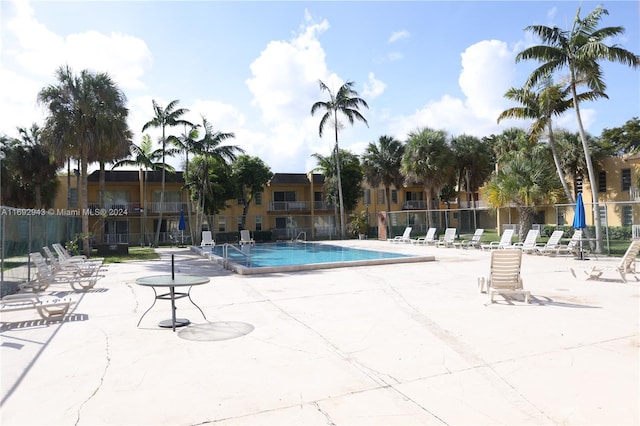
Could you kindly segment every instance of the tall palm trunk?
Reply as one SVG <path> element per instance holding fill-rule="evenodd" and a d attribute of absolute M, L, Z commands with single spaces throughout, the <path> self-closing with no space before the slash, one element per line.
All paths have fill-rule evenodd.
<path fill-rule="evenodd" d="M 572 204 L 576 204 L 572 193 L 566 181 L 564 173 L 563 173 L 559 158 L 552 128 L 552 124 L 550 120 L 549 121 L 548 127 L 549 131 L 549 145 L 551 149 L 554 162 L 559 178 L 564 190 L 568 200 Z"/>
<path fill-rule="evenodd" d="M 84 254 L 88 257 L 90 254 L 90 245 L 89 224 L 87 194 L 88 181 L 87 176 L 87 171 L 88 167 L 87 163 L 88 153 L 87 154 L 88 148 L 87 143 L 81 144 L 80 153 L 80 164 L 81 174 L 80 178 L 81 184 L 81 189 L 79 195 L 79 203 L 81 214 L 82 237 Z"/>
<path fill-rule="evenodd" d="M 341 172 L 339 152 L 338 137 L 337 111 L 334 111 L 334 117 L 336 121 L 335 126 L 335 153 L 336 169 L 338 185 L 339 204 L 340 214 L 340 237 L 343 238 L 345 237 L 345 216 L 343 198 L 343 194 L 341 176 Z"/>
<path fill-rule="evenodd" d="M 156 231 L 154 247 L 158 247 L 159 241 L 160 232 L 162 225 L 163 213 L 164 205 L 165 183 L 165 172 L 166 164 L 165 151 L 166 147 L 165 134 L 164 128 L 163 126 L 162 139 L 162 162 L 163 166 L 162 170 L 161 189 L 160 202 L 160 206 L 158 224 Z"/>
<path fill-rule="evenodd" d="M 586 135 L 580 114 L 579 105 L 575 83 L 575 78 L 572 78 L 573 82 L 571 88 L 578 125 L 580 135 L 586 162 L 591 190 L 592 198 L 592 205 L 595 229 L 596 247 L 596 252 L 600 253 L 602 250 L 602 231 L 600 219 L 600 214 L 595 174 Z"/>

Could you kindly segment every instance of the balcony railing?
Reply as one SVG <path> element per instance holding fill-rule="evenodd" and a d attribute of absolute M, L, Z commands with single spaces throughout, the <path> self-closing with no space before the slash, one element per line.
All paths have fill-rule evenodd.
<path fill-rule="evenodd" d="M 269 211 L 288 211 L 286 212 L 293 211 L 310 211 L 310 203 L 305 201 L 273 201 L 268 204 Z"/>
<path fill-rule="evenodd" d="M 335 207 L 335 205 L 334 204 L 322 201 L 314 201 L 314 210 L 320 210 L 333 211 Z"/>
<path fill-rule="evenodd" d="M 143 213 L 140 202 L 130 202 L 128 203 L 105 203 L 104 208 L 107 215 L 130 215 Z M 181 202 L 165 202 L 162 209 L 163 213 L 180 213 L 181 210 L 187 212 L 187 203 Z M 161 203 L 157 202 L 146 202 L 147 209 L 147 213 L 151 213 L 156 214 L 160 212 Z M 93 211 L 98 212 L 101 206 L 96 202 L 88 202 L 88 208 Z"/>
<path fill-rule="evenodd" d="M 633 201 L 639 201 L 640 199 L 640 188 L 636 187 L 630 187 L 629 192 L 630 200 Z"/>
<path fill-rule="evenodd" d="M 426 202 L 423 200 L 411 200 L 409 201 L 405 201 L 403 205 L 403 209 L 406 210 L 422 210 L 426 209 Z"/>

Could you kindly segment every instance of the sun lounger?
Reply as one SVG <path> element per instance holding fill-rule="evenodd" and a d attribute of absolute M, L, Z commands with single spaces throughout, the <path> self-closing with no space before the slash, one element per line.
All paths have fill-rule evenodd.
<path fill-rule="evenodd" d="M 503 249 L 512 246 L 512 241 L 514 230 L 510 228 L 504 230 L 502 235 L 500 241 L 493 241 L 488 244 L 481 244 L 482 251 L 483 250 Z"/>
<path fill-rule="evenodd" d="M 97 275 L 87 276 L 83 276 L 75 272 L 67 271 L 59 271 L 55 272 L 47 265 L 45 260 L 40 253 L 34 252 L 29 255 L 31 261 L 36 267 L 37 281 L 43 285 L 64 284 L 68 284 L 75 290 L 79 290 L 83 291 L 93 288 L 101 276 Z"/>
<path fill-rule="evenodd" d="M 402 236 L 396 236 L 393 238 L 386 240 L 393 243 L 410 243 L 411 239 L 410 235 L 412 230 L 412 227 L 406 227 L 404 231 Z"/>
<path fill-rule="evenodd" d="M 542 246 L 538 246 L 536 249 L 536 253 L 539 254 L 552 255 L 556 254 L 560 245 L 560 241 L 563 235 L 564 235 L 564 231 L 560 230 L 555 230 L 549 238 L 546 244 Z"/>
<path fill-rule="evenodd" d="M 587 279 L 596 280 L 600 279 L 605 271 L 614 271 L 620 274 L 623 282 L 627 282 L 626 274 L 632 274 L 637 282 L 638 280 L 636 268 L 636 262 L 637 256 L 640 251 L 640 239 L 634 239 L 631 243 L 618 264 L 614 267 L 594 266 L 584 272 L 587 274 Z"/>
<path fill-rule="evenodd" d="M 492 304 L 495 294 L 520 294 L 524 296 L 525 303 L 528 303 L 530 292 L 523 289 L 523 281 L 521 275 L 521 269 L 522 251 L 518 249 L 503 249 L 492 251 L 491 256 L 490 273 L 488 278 L 481 277 L 479 280 L 480 292 L 486 290 Z"/>
<path fill-rule="evenodd" d="M 440 240 L 435 243 L 436 247 L 453 247 L 457 231 L 456 228 L 447 228 L 443 236 Z"/>
<path fill-rule="evenodd" d="M 480 241 L 485 229 L 479 228 L 475 230 L 475 232 L 470 240 L 464 240 L 458 243 L 454 243 L 454 246 L 465 249 L 473 247 L 474 248 L 480 248 Z"/>
<path fill-rule="evenodd" d="M 78 262 L 96 264 L 102 264 L 105 258 L 95 257 L 88 258 L 84 255 L 71 255 L 61 244 L 57 243 L 53 243 L 52 246 L 57 255 L 59 260 L 61 261 Z"/>
<path fill-rule="evenodd" d="M 523 242 L 518 242 L 513 244 L 508 248 L 516 248 L 521 250 L 525 253 L 531 253 L 536 251 L 537 247 L 537 240 L 539 236 L 539 230 L 530 229 L 527 234 Z"/>
<path fill-rule="evenodd" d="M 54 272 L 60 272 L 65 271 L 70 272 L 74 272 L 80 275 L 87 276 L 97 275 L 102 269 L 103 267 L 101 263 L 94 263 L 76 262 L 65 260 L 60 261 L 59 259 L 55 257 L 49 248 L 45 246 L 43 250 Z"/>
<path fill-rule="evenodd" d="M 213 240 L 212 233 L 211 231 L 202 231 L 201 247 L 209 246 L 210 247 L 214 247 L 215 245 L 215 241 Z"/>
<path fill-rule="evenodd" d="M 423 245 L 435 244 L 437 241 L 435 233 L 436 233 L 436 227 L 431 227 L 433 228 L 429 228 L 425 236 L 423 237 L 419 237 L 415 239 L 411 240 L 412 244 L 425 244 Z"/>
<path fill-rule="evenodd" d="M 242 245 L 248 244 L 249 245 L 255 245 L 255 241 L 250 235 L 250 231 L 248 230 L 242 230 L 241 229 L 240 234 L 241 237 L 239 242 L 241 246 Z"/>
<path fill-rule="evenodd" d="M 41 318 L 48 321 L 61 319 L 66 315 L 69 310 L 71 305 L 76 302 L 69 298 L 59 298 L 52 296 L 38 296 L 34 294 L 26 294 L 20 293 L 18 294 L 8 295 L 0 299 L 0 313 L 14 312 L 28 310 L 35 310 Z"/>

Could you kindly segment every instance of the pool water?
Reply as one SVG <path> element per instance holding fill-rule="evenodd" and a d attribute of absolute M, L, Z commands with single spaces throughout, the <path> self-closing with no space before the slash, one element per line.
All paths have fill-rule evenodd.
<path fill-rule="evenodd" d="M 427 261 L 434 261 L 434 256 L 421 256 L 353 248 L 320 243 L 296 242 L 281 242 L 277 243 L 266 243 L 243 247 L 244 254 L 238 252 L 239 246 L 227 246 L 228 263 L 223 261 L 225 245 L 217 245 L 211 249 L 212 259 L 222 263 L 226 268 L 231 269 L 240 274 L 254 274 L 278 272 L 286 272 L 343 267 L 354 266 L 360 266 Z"/>

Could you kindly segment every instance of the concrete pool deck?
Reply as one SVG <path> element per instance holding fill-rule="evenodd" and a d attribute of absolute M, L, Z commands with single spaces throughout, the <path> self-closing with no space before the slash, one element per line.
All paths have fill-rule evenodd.
<path fill-rule="evenodd" d="M 371 240 L 350 240 L 334 244 L 435 256 L 436 261 L 245 276 L 234 274 L 186 249 L 160 249 L 162 260 L 110 265 L 105 276 L 92 291 L 70 294 L 78 301 L 66 322 L 43 323 L 33 312 L 3 313 L 0 340 L 2 402 L 0 424 L 69 425 L 322 425 L 527 424 L 639 424 L 640 378 L 640 283 L 621 283 L 614 273 L 604 274 L 610 281 L 585 281 L 570 275 L 592 265 L 615 265 L 619 259 L 579 260 L 528 255 L 523 256 L 524 287 L 532 292 L 530 303 L 500 298 L 488 305 L 488 296 L 478 292 L 476 279 L 488 271 L 490 252 L 396 244 Z M 170 272 L 170 254 L 175 254 L 177 273 L 209 275 L 212 283 L 193 288 L 191 295 L 208 319 L 184 298 L 177 301 L 178 315 L 193 322 L 175 333 L 156 324 L 170 316 L 169 302 L 159 300 L 137 328 L 141 314 L 153 303 L 153 291 L 134 283 L 137 277 Z M 65 294 L 71 287 L 59 286 L 52 291 Z"/>

